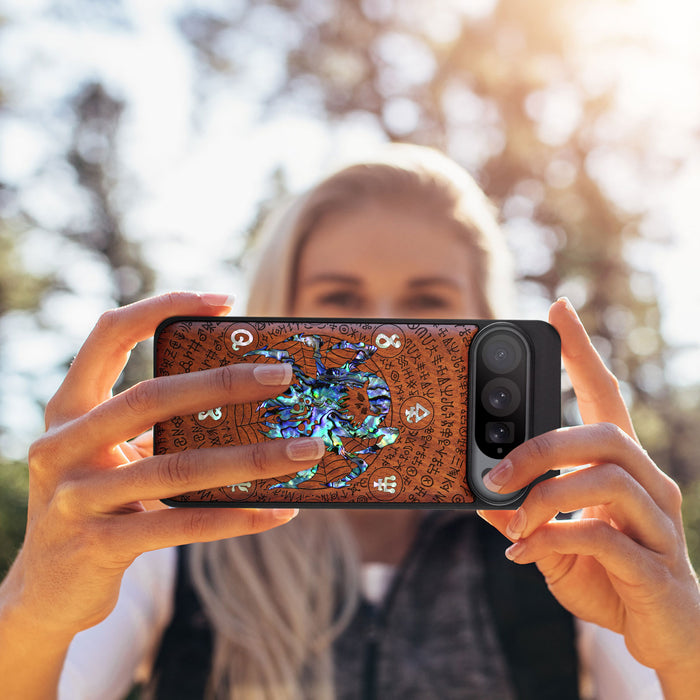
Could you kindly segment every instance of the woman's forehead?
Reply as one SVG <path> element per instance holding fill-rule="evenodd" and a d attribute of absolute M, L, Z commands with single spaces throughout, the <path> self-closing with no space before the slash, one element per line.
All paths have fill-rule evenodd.
<path fill-rule="evenodd" d="M 458 234 L 454 223 L 438 219 L 413 208 L 401 209 L 396 206 L 373 205 L 352 211 L 337 212 L 324 216 L 310 233 L 299 254 L 299 272 L 305 277 L 320 274 L 320 270 L 338 275 L 347 274 L 356 276 L 366 270 L 390 272 L 399 267 L 410 273 L 411 278 L 444 278 L 451 269 L 458 270 L 461 275 L 465 274 L 464 260 L 469 257 L 469 247 L 466 239 Z"/>

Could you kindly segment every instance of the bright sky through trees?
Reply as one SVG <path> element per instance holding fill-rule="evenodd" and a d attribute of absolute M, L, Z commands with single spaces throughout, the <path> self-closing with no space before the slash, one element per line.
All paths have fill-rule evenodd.
<path fill-rule="evenodd" d="M 116 188 L 128 235 L 142 242 L 144 253 L 157 272 L 157 289 L 194 288 L 236 292 L 244 298 L 244 286 L 225 261 L 238 254 L 241 233 L 250 224 L 257 206 L 269 195 L 269 173 L 281 167 L 291 189 L 300 189 L 337 164 L 369 152 L 386 137 L 372 121 L 358 114 L 329 125 L 304 104 L 263 117 L 262 103 L 284 77 L 272 42 L 251 38 L 245 49 L 248 68 L 235 85 L 213 90 L 192 61 L 192 48 L 183 39 L 174 20 L 185 10 L 236 5 L 222 0 L 133 0 L 93 4 L 94 13 L 80 14 L 91 3 L 28 0 L 0 5 L 0 12 L 9 22 L 0 32 L 0 80 L 7 105 L 0 117 L 0 179 L 19 188 L 22 205 L 37 221 L 22 245 L 23 262 L 29 272 L 60 272 L 80 297 L 56 294 L 45 303 L 44 317 L 60 318 L 61 331 L 32 336 L 34 326 L 23 316 L 4 321 L 3 361 L 12 378 L 16 421 L 1 404 L 2 423 L 24 429 L 28 412 L 37 426 L 36 408 L 20 404 L 25 384 L 18 377 L 40 362 L 70 356 L 102 310 L 112 305 L 113 290 L 97 260 L 53 237 L 51 232 L 84 215 L 86 204 L 70 173 L 59 160 L 69 135 L 63 102 L 84 80 L 99 79 L 127 104 L 119 132 L 119 158 L 124 179 Z M 700 297 L 697 199 L 700 192 L 700 41 L 700 4 L 683 0 L 633 0 L 629 2 L 593 1 L 577 5 L 578 59 L 584 85 L 591 95 L 615 84 L 616 107 L 600 138 L 611 143 L 653 125 L 652 138 L 645 146 L 644 179 L 638 162 L 618 151 L 601 148 L 590 153 L 585 163 L 620 208 L 645 214 L 645 237 L 625 250 L 637 269 L 650 271 L 659 279 L 663 315 L 662 328 L 669 342 L 697 348 L 669 369 L 674 381 L 700 380 L 700 331 L 695 319 Z M 528 99 L 527 108 L 544 143 L 565 139 L 580 119 L 580 97 L 573 91 L 555 86 Z M 491 13 L 497 0 L 443 0 L 440 11 L 431 8 L 431 31 L 448 42 L 454 26 L 449 13 L 460 10 L 476 20 Z M 393 100 L 391 117 L 399 127 L 413 118 L 409 101 Z M 54 392 L 61 373 L 54 370 L 41 381 L 43 398 Z M 383 44 L 388 59 L 411 48 L 396 38 Z M 552 163 L 550 177 L 564 184 L 570 175 L 564 162 Z M 274 39 L 279 29 L 268 15 L 269 23 L 260 22 L 259 36 Z M 414 0 L 403 3 L 418 16 L 436 3 Z M 432 70 L 430 60 L 417 54 L 409 64 L 418 72 Z M 466 156 L 478 161 L 484 140 L 472 144 Z M 379 15 L 392 1 L 364 3 Z M 470 103 L 457 95 L 454 110 L 470 110 Z M 49 6 L 63 8 L 63 15 L 44 12 Z"/>

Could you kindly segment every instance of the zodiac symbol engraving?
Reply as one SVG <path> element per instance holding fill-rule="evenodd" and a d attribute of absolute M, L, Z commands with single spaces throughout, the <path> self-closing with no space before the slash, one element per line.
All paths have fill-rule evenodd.
<path fill-rule="evenodd" d="M 377 374 L 357 369 L 377 351 L 376 346 L 342 340 L 332 345 L 329 350 L 354 350 L 354 357 L 337 367 L 326 367 L 320 351 L 325 341 L 319 335 L 296 334 L 285 340 L 302 344 L 311 349 L 316 368 L 316 376 L 308 376 L 287 350 L 262 349 L 250 351 L 244 356 L 259 355 L 292 364 L 294 379 L 292 385 L 281 396 L 263 401 L 258 410 L 263 412 L 264 434 L 269 437 L 290 437 L 313 436 L 322 437 L 328 452 L 339 454 L 348 464 L 348 472 L 339 479 L 326 484 L 329 488 L 341 488 L 366 471 L 368 465 L 361 455 L 374 454 L 397 440 L 400 431 L 396 428 L 381 426 L 391 409 L 391 396 L 387 383 Z M 308 469 L 300 471 L 289 481 L 273 485 L 269 488 L 297 488 L 314 477 L 318 469 L 318 464 Z M 351 390 L 366 393 L 368 409 L 364 414 L 354 415 L 352 411 Z M 369 441 L 368 446 L 352 451 L 346 449 L 342 438 Z"/>
<path fill-rule="evenodd" d="M 373 486 L 377 491 L 385 493 L 390 493 L 392 494 L 396 492 L 397 481 L 397 477 L 395 475 L 391 475 L 391 476 L 380 478 L 373 482 Z"/>
<path fill-rule="evenodd" d="M 252 482 L 242 482 L 244 483 L 235 484 L 230 486 L 231 492 L 235 492 L 237 488 L 240 491 L 244 493 L 248 493 L 252 485 Z"/>
<path fill-rule="evenodd" d="M 211 410 L 203 411 L 198 413 L 198 420 L 204 420 L 208 418 L 211 418 L 216 421 L 220 420 L 222 418 L 223 412 L 221 407 L 210 409 Z"/>
<path fill-rule="evenodd" d="M 379 333 L 376 338 L 376 342 L 378 347 L 382 349 L 386 349 L 390 347 L 393 347 L 398 349 L 401 348 L 401 342 L 398 334 L 392 334 L 390 337 L 383 333 Z"/>
<path fill-rule="evenodd" d="M 417 401 L 414 405 L 405 409 L 405 417 L 407 422 L 416 424 L 431 415 L 431 411 Z"/>
<path fill-rule="evenodd" d="M 253 334 L 247 329 L 240 328 L 235 330 L 231 334 L 231 343 L 233 351 L 238 351 L 242 347 L 250 345 L 253 341 Z"/>

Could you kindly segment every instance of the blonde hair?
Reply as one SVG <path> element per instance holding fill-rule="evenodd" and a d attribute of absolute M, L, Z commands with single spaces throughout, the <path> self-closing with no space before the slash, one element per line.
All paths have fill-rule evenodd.
<path fill-rule="evenodd" d="M 305 511 L 285 526 L 266 533 L 193 546 L 190 564 L 191 576 L 214 630 L 214 655 L 208 691 L 211 696 L 239 700 L 331 700 L 334 696 L 331 644 L 351 617 L 359 598 L 359 560 L 352 536 L 339 511 Z M 509 257 L 491 205 L 472 178 L 456 164 L 433 149 L 393 144 L 381 158 L 342 169 L 271 215 L 257 240 L 259 251 L 250 286 L 248 314 L 264 316 L 292 314 L 299 256 L 309 235 L 325 214 L 356 210 L 373 203 L 410 204 L 453 227 L 473 251 L 474 268 L 464 273 L 476 275 L 474 286 L 480 295 L 479 306 L 487 317 L 503 316 L 509 307 L 513 276 Z"/>
<path fill-rule="evenodd" d="M 359 563 L 354 540 L 339 511 L 304 511 L 289 523 L 273 531 L 191 546 L 190 571 L 194 584 L 214 631 L 214 651 L 207 693 L 208 697 L 247 700 L 333 700 L 334 692 L 331 646 L 334 639 L 350 620 L 359 599 Z"/>
<path fill-rule="evenodd" d="M 497 221 L 494 207 L 470 175 L 456 163 L 436 150 L 407 144 L 390 144 L 378 159 L 349 166 L 331 175 L 309 191 L 278 208 L 266 221 L 257 236 L 249 287 L 248 314 L 254 316 L 291 315 L 295 297 L 298 260 L 305 243 L 323 217 L 329 214 L 357 210 L 374 203 L 412 207 L 451 227 L 472 251 L 473 268 L 464 272 L 474 277 L 474 288 L 480 297 L 477 301 L 485 317 L 506 317 L 510 311 L 513 299 L 513 272 L 512 259 Z"/>

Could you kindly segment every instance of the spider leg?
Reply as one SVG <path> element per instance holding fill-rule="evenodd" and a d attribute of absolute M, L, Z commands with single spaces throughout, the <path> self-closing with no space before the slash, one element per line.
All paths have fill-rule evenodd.
<path fill-rule="evenodd" d="M 367 345 L 364 343 L 354 343 L 347 341 L 341 341 L 333 345 L 331 349 L 347 349 L 356 351 L 355 357 L 342 365 L 341 368 L 349 372 L 355 372 L 358 366 L 366 362 L 376 352 L 377 348 L 372 345 Z"/>
<path fill-rule="evenodd" d="M 282 362 L 294 361 L 293 359 L 289 354 L 287 350 L 272 350 L 265 346 L 265 347 L 249 351 L 244 354 L 244 358 L 250 355 L 257 355 L 270 358 Z"/>
<path fill-rule="evenodd" d="M 327 486 L 331 488 L 342 488 L 352 481 L 365 472 L 368 466 L 366 462 L 355 454 L 351 453 L 346 453 L 345 458 L 356 465 L 353 469 L 340 479 L 340 480 L 328 483 Z"/>
<path fill-rule="evenodd" d="M 323 344 L 323 342 L 319 335 L 306 335 L 301 333 L 293 336 L 289 339 L 305 344 L 313 350 L 312 355 L 316 365 L 317 377 L 322 376 L 326 371 L 321 354 L 320 349 Z"/>
<path fill-rule="evenodd" d="M 296 476 L 288 481 L 271 485 L 268 489 L 281 488 L 298 488 L 299 484 L 309 481 L 314 477 L 318 469 L 318 463 L 311 468 L 297 472 Z"/>

